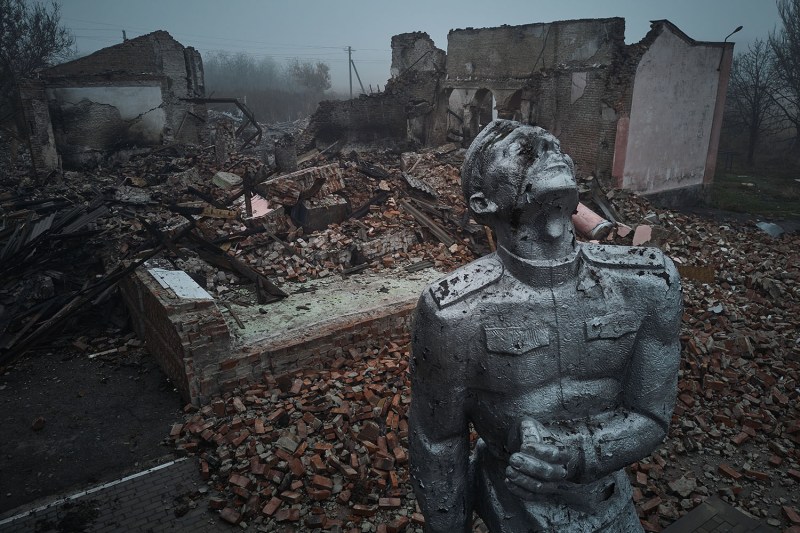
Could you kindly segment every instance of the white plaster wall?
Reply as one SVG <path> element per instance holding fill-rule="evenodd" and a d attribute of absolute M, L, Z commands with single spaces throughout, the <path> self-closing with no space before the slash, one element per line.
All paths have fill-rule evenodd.
<path fill-rule="evenodd" d="M 688 43 L 665 28 L 642 58 L 636 71 L 622 187 L 636 191 L 651 193 L 677 188 L 702 184 L 711 134 L 719 76 L 717 69 L 722 51 L 720 47 Z"/>
<path fill-rule="evenodd" d="M 56 102 L 59 107 L 65 108 L 69 106 L 76 105 L 85 100 L 96 104 L 110 106 L 117 109 L 121 119 L 130 123 L 129 131 L 153 142 L 159 142 L 166 125 L 166 115 L 162 107 L 163 100 L 160 86 L 108 86 L 106 87 L 78 87 L 56 88 L 47 89 L 47 96 L 50 103 Z"/>

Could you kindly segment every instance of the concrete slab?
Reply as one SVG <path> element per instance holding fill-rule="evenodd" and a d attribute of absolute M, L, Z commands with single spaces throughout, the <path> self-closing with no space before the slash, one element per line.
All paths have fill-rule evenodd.
<path fill-rule="evenodd" d="M 223 313 L 236 344 L 250 345 L 267 343 L 271 340 L 287 336 L 294 336 L 301 330 L 320 330 L 323 325 L 335 322 L 350 322 L 359 316 L 374 314 L 408 304 L 414 305 L 425 287 L 446 274 L 431 268 L 409 274 L 402 268 L 373 273 L 359 274 L 343 279 L 339 275 L 300 284 L 286 284 L 281 287 L 291 295 L 284 300 L 264 306 L 238 304 L 231 301 L 229 305 L 245 327 L 241 329 L 229 313 Z"/>
<path fill-rule="evenodd" d="M 142 268 L 124 281 L 121 288 L 137 333 L 146 341 L 149 350 L 187 402 L 199 405 L 209 401 L 216 394 L 234 390 L 268 373 L 275 376 L 301 369 L 318 368 L 341 357 L 349 357 L 353 351 L 363 351 L 389 340 L 403 342 L 408 338 L 411 316 L 423 288 L 445 274 L 431 268 L 410 274 L 401 268 L 353 275 L 344 279 L 339 275 L 304 283 L 281 285 L 290 297 L 270 304 L 258 305 L 252 287 L 229 291 L 218 299 L 182 299 Z"/>
<path fill-rule="evenodd" d="M 148 269 L 148 271 L 159 283 L 163 288 L 172 290 L 178 298 L 187 299 L 213 300 L 213 297 L 201 287 L 184 271 L 172 271 L 159 268 Z"/>
<path fill-rule="evenodd" d="M 223 189 L 231 189 L 238 186 L 242 184 L 243 181 L 241 177 L 235 174 L 227 172 L 220 171 L 215 174 L 212 179 L 212 183 Z"/>

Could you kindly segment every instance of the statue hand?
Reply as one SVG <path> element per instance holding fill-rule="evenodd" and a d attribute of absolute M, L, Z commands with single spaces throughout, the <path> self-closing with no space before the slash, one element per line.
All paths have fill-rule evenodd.
<path fill-rule="evenodd" d="M 581 449 L 575 442 L 571 447 L 562 442 L 538 421 L 528 419 L 521 422 L 519 428 L 519 451 L 510 455 L 509 464 L 506 470 L 507 485 L 512 492 L 523 499 L 534 499 L 539 495 L 558 492 L 564 492 L 564 488 L 558 486 L 560 482 L 574 478 L 581 465 Z"/>

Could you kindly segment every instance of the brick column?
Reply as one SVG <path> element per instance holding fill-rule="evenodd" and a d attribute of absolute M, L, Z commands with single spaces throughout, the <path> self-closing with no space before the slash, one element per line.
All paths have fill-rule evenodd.
<path fill-rule="evenodd" d="M 19 86 L 19 92 L 21 104 L 27 130 L 34 167 L 37 172 L 49 172 L 59 167 L 59 160 L 45 90 L 44 83 L 37 80 L 23 80 Z"/>

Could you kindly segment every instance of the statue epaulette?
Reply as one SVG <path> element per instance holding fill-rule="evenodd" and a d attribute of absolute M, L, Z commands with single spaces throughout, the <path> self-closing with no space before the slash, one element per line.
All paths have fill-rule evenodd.
<path fill-rule="evenodd" d="M 664 254 L 660 249 L 653 247 L 637 247 L 610 245 L 583 244 L 581 248 L 582 254 L 587 262 L 594 265 L 615 268 L 634 268 L 652 270 L 661 270 L 665 269 Z"/>
<path fill-rule="evenodd" d="M 438 307 L 442 309 L 458 302 L 475 292 L 498 280 L 501 276 L 504 269 L 502 263 L 493 253 L 462 267 L 439 281 L 432 284 L 429 288 L 431 294 Z"/>

